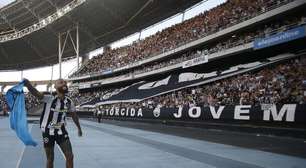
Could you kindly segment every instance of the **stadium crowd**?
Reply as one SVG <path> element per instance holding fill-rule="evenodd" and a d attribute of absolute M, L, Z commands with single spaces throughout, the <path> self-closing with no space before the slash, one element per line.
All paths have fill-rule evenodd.
<path fill-rule="evenodd" d="M 287 64 L 276 66 L 278 67 L 272 69 L 268 68 L 262 70 L 254 74 L 250 73 L 228 79 L 226 79 L 204 86 L 193 88 L 191 88 L 154 98 L 146 101 L 144 105 L 150 104 L 150 102 L 164 106 L 171 106 L 186 105 L 191 106 L 200 105 L 206 106 L 210 105 L 214 106 L 219 105 L 248 104 L 254 105 L 265 104 L 292 103 L 296 103 L 301 104 L 306 102 L 305 87 L 303 91 L 303 82 L 306 78 L 305 74 L 306 70 L 306 59 L 303 59 L 303 63 L 295 60 Z"/>
<path fill-rule="evenodd" d="M 71 92 L 67 95 L 70 96 L 72 98 L 76 105 L 79 105 L 90 101 L 97 98 L 101 100 L 107 99 L 111 96 L 116 94 L 125 88 L 115 88 L 113 89 L 102 90 L 98 90 L 91 92 L 83 92 L 79 93 L 78 91 Z"/>
<path fill-rule="evenodd" d="M 42 103 L 36 98 L 32 95 L 27 93 L 25 95 L 25 106 L 26 110 L 29 110 L 35 107 L 36 107 Z M 0 112 L 4 110 L 8 111 L 7 105 L 6 102 L 5 95 L 4 93 L 0 93 Z"/>
<path fill-rule="evenodd" d="M 4 96 L 1 92 L 0 94 L 0 113 L 2 114 L 6 114 L 4 113 L 2 112 L 6 110 L 5 96 L 4 98 Z"/>
<path fill-rule="evenodd" d="M 25 94 L 25 105 L 27 110 L 29 110 L 33 108 L 38 106 L 39 105 L 43 103 L 40 101 L 35 97 L 31 94 L 30 93 L 26 93 L 28 94 Z"/>
<path fill-rule="evenodd" d="M 265 25 L 263 29 L 259 29 L 255 31 L 241 34 L 242 35 L 233 35 L 230 39 L 220 42 L 216 44 L 211 47 L 204 48 L 200 50 L 190 52 L 190 51 L 187 52 L 183 54 L 178 58 L 176 58 L 161 62 L 156 62 L 151 65 L 145 65 L 137 68 L 134 72 L 134 74 L 138 74 L 151 71 L 179 63 L 198 57 L 203 55 L 212 54 L 217 52 L 221 52 L 227 49 L 241 45 L 243 45 L 253 41 L 255 39 L 273 35 L 274 34 L 285 31 L 292 28 L 292 27 L 306 24 L 306 17 L 302 16 L 301 18 L 296 17 L 285 20 L 276 24 Z"/>
<path fill-rule="evenodd" d="M 213 82 L 212 83 L 190 88 L 187 88 L 151 98 L 138 103 L 123 103 L 104 105 L 104 107 L 107 107 L 115 105 L 125 107 L 142 107 L 153 108 L 157 106 L 164 107 L 193 106 L 213 106 L 226 105 L 249 104 L 253 105 L 268 104 L 296 103 L 301 104 L 306 103 L 306 58 L 305 56 L 298 59 L 294 59 L 282 64 L 270 66 L 256 72 L 251 72 Z M 113 89 L 90 92 L 79 93 L 77 92 L 71 92 L 69 96 L 73 97 L 77 105 L 84 103 L 96 98 L 103 100 L 115 94 L 125 88 L 121 88 L 117 89 Z M 37 99 L 30 94 L 26 94 L 26 106 L 27 110 L 35 107 L 41 104 Z M 0 94 L 0 104 L 2 110 L 6 108 L 5 98 L 3 94 Z"/>
<path fill-rule="evenodd" d="M 229 26 L 255 16 L 259 13 L 265 12 L 275 4 L 279 5 L 292 0 L 280 0 L 276 1 L 268 0 L 260 0 L 256 1 L 250 0 L 230 0 L 225 3 L 215 8 L 205 12 L 195 17 L 173 26 L 144 39 L 136 42 L 130 45 L 115 49 L 109 49 L 101 55 L 95 57 L 82 67 L 74 76 L 84 75 L 124 66 L 131 63 L 150 57 L 177 47 L 185 43 L 208 35 L 221 30 Z M 186 103 L 190 105 L 200 104 L 207 105 L 230 104 L 249 104 L 272 103 L 282 103 L 286 100 L 298 103 L 305 103 L 305 92 L 302 91 L 299 84 L 291 89 L 291 80 L 296 81 L 297 75 L 302 72 L 300 65 L 304 63 L 305 59 L 301 62 L 292 62 L 289 64 L 279 66 L 278 68 L 270 70 L 263 70 L 255 74 L 247 74 L 237 77 L 220 81 L 215 84 L 203 86 L 195 88 L 187 89 L 147 100 L 137 105 L 142 106 L 160 105 L 167 106 L 186 105 Z M 263 37 L 289 29 L 293 25 L 299 25 L 306 24 L 306 16 L 296 17 L 263 26 L 255 31 L 242 33 L 234 35 L 226 40 L 195 51 L 189 51 L 176 58 L 169 59 L 166 61 L 158 62 L 135 69 L 134 74 L 139 74 L 182 62 L 203 55 L 210 54 L 250 42 L 255 38 Z M 74 97 L 75 101 L 78 105 L 96 98 L 104 99 L 113 94 L 112 90 L 83 93 L 71 93 L 70 96 Z M 39 105 L 40 103 L 36 98 L 29 94 L 26 94 L 26 108 L 30 109 Z M 0 106 L 5 107 L 4 96 L 0 93 Z M 273 77 L 272 85 L 266 78 Z M 290 70 L 290 64 L 295 67 Z M 284 69 L 289 70 L 286 74 Z M 304 78 L 299 80 L 305 80 L 305 73 Z M 221 91 L 217 90 L 222 87 Z"/>
<path fill-rule="evenodd" d="M 102 54 L 91 59 L 85 65 L 81 67 L 81 70 L 72 75 L 72 77 L 86 75 L 120 67 L 136 62 L 145 58 L 151 57 L 160 53 L 171 50 L 186 43 L 208 35 L 245 20 L 256 16 L 268 10 L 274 6 L 283 4 L 292 0 L 259 0 L 255 1 L 251 0 L 228 0 L 227 2 L 188 20 L 165 29 L 153 35 L 141 40 L 136 41 L 130 45 L 106 51 Z"/>
<path fill-rule="evenodd" d="M 299 17 L 289 17 L 281 21 L 278 21 L 264 25 L 257 29 L 250 32 L 245 32 L 238 34 L 233 35 L 229 39 L 213 44 L 210 46 L 206 46 L 193 51 L 188 51 L 174 58 L 167 58 L 164 60 L 158 61 L 138 67 L 134 69 L 129 71 L 129 73 L 121 75 L 122 76 L 136 75 L 139 74 L 152 71 L 158 69 L 180 63 L 203 55 L 207 55 L 212 54 L 217 52 L 221 52 L 226 50 L 237 46 L 244 45 L 251 42 L 257 38 L 261 38 L 273 35 L 277 33 L 283 32 L 292 28 L 306 24 L 306 16 L 301 16 Z M 116 77 L 108 79 L 114 79 L 121 76 L 116 76 Z"/>
<path fill-rule="evenodd" d="M 298 59 L 294 59 L 282 64 L 270 66 L 256 72 L 251 72 L 236 76 L 224 79 L 200 86 L 189 88 L 187 88 L 151 98 L 138 103 L 121 103 L 105 105 L 103 107 L 107 108 L 112 106 L 131 107 L 142 107 L 153 108 L 158 106 L 162 107 L 195 106 L 208 106 L 231 105 L 235 105 L 239 104 L 244 105 L 278 104 L 289 103 L 306 104 L 306 58 L 305 56 Z"/>

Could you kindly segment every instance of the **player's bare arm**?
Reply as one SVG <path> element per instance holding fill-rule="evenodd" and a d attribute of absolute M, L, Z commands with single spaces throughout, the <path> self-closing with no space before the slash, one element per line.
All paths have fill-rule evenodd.
<path fill-rule="evenodd" d="M 82 130 L 79 122 L 79 119 L 76 113 L 74 111 L 73 113 L 72 111 L 71 116 L 73 120 L 73 121 L 77 127 L 78 129 L 78 136 L 80 136 L 81 138 L 82 134 Z"/>
<path fill-rule="evenodd" d="M 31 83 L 28 79 L 24 79 L 24 84 L 32 95 L 34 95 L 37 99 L 42 100 L 43 98 L 43 94 L 36 89 Z"/>

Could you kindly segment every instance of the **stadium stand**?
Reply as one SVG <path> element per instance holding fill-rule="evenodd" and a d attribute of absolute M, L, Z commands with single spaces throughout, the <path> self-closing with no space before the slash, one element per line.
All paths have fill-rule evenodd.
<path fill-rule="evenodd" d="M 1 30 L 1 25 L 15 25 L 8 23 L 32 15 L 27 22 L 21 21 L 19 26 L 36 25 L 36 21 L 44 26 L 23 37 L 14 39 L 1 38 L 7 40 L 0 44 L 0 54 L 5 62 L 0 63 L 0 72 L 7 70 L 20 71 L 21 78 L 35 77 L 23 73 L 30 68 L 48 66 L 52 72 L 50 81 L 41 79 L 37 81 L 29 79 L 34 87 L 40 90 L 46 88 L 43 96 L 34 91 L 27 79 L 25 85 L 32 94 L 25 91 L 25 107 L 27 111 L 27 117 L 24 121 L 30 127 L 24 127 L 39 144 L 36 148 L 23 146 L 9 128 L 12 124 L 12 118 L 24 110 L 9 112 L 5 98 L 5 91 L 19 81 L 0 81 L 0 115 L 9 113 L 10 117 L 0 116 L 0 129 L 3 137 L 0 144 L 1 152 L 9 157 L 0 161 L 4 167 L 25 167 L 38 168 L 47 163 L 47 167 L 63 167 L 66 161 L 66 167 L 123 167 L 165 167 L 302 167 L 306 162 L 306 45 L 306 1 L 300 0 L 227 0 L 221 4 L 185 21 L 185 13 L 202 5 L 206 7 L 208 1 L 204 0 L 165 1 L 143 0 L 118 1 L 82 0 L 31 0 L 29 1 L 15 1 L 11 9 L 0 13 L 4 15 L 0 20 L 0 35 L 13 33 L 21 28 L 11 26 L 12 31 Z M 181 22 L 144 38 L 142 32 L 158 27 L 168 19 L 181 18 Z M 126 46 L 111 48 L 112 44 L 125 37 L 133 37 L 139 34 L 139 39 Z M 67 76 L 62 74 L 63 62 L 76 57 L 76 66 Z M 103 48 L 103 53 L 90 59 L 90 52 L 98 48 Z M 83 2 L 78 8 L 61 6 L 75 2 Z M 52 18 L 46 17 L 51 13 L 60 18 L 52 23 L 45 22 Z M 52 153 L 53 141 L 58 144 Z M 43 146 L 47 153 L 47 161 L 44 157 Z M 53 68 L 59 68 L 59 76 L 52 74 L 58 72 Z M 58 46 L 50 43 L 58 40 Z M 76 123 L 77 132 L 71 122 Z M 68 14 L 63 11 L 72 9 Z M 39 101 L 33 94 L 45 102 Z"/>
<path fill-rule="evenodd" d="M 214 46 L 210 48 L 204 48 L 204 49 L 191 52 L 184 53 L 181 57 L 172 59 L 166 61 L 158 62 L 154 62 L 153 65 L 148 65 L 137 68 L 134 72 L 136 74 L 147 72 L 158 69 L 164 67 L 179 63 L 198 57 L 202 55 L 212 54 L 217 52 L 221 52 L 227 49 L 246 44 L 254 41 L 254 39 L 259 38 L 271 36 L 277 33 L 283 32 L 296 26 L 306 25 L 306 20 L 304 16 L 303 16 L 299 18 L 293 18 L 286 20 L 279 24 L 264 25 L 264 29 L 259 29 L 254 32 L 244 33 L 246 34 L 240 35 L 236 35 L 235 38 L 231 38 L 226 41 L 220 42 L 218 43 Z"/>
<path fill-rule="evenodd" d="M 33 108 L 37 107 L 42 104 L 41 103 L 41 102 L 32 95 L 30 94 L 26 94 L 25 101 L 26 108 L 28 111 L 32 109 Z M 4 113 L 1 111 L 6 110 L 7 110 L 6 102 L 4 94 L 1 94 L 0 92 L 0 112 Z"/>
<path fill-rule="evenodd" d="M 32 95 L 28 93 L 27 95 L 26 93 L 25 101 L 26 109 L 29 110 L 40 105 L 41 104 L 42 104 L 41 102 Z"/>
<path fill-rule="evenodd" d="M 0 111 L 2 115 L 4 108 L 4 99 L 5 101 L 3 94 L 0 93 Z"/>
<path fill-rule="evenodd" d="M 137 106 L 150 107 L 155 107 L 160 106 L 164 107 L 191 106 L 209 106 L 232 105 L 238 104 L 242 105 L 247 104 L 255 105 L 266 104 L 278 104 L 291 103 L 306 104 L 305 86 L 302 81 L 305 79 L 306 65 L 306 61 L 305 54 L 299 58 L 291 59 L 285 63 L 283 63 L 276 65 L 270 65 L 254 72 L 247 72 L 236 76 L 214 81 L 209 84 L 201 85 L 194 87 L 185 88 L 161 95 L 146 99 L 140 102 L 122 103 L 117 103 L 116 106 L 128 106 L 132 104 Z M 100 101 L 116 94 L 125 89 L 118 89 L 115 91 L 100 91 L 79 93 L 78 97 L 80 101 L 82 97 L 88 98 L 82 103 L 98 98 Z M 114 103 L 110 103 L 110 107 L 114 105 Z M 230 69 L 235 69 L 234 67 Z"/>
<path fill-rule="evenodd" d="M 130 45 L 115 49 L 108 49 L 101 55 L 95 57 L 81 67 L 81 69 L 71 76 L 72 78 L 90 74 L 90 75 L 110 69 L 119 68 L 133 63 L 142 60 L 152 57 L 163 52 L 169 51 L 182 45 L 217 32 L 231 26 L 264 13 L 275 8 L 286 4 L 293 1 L 289 0 L 272 1 L 270 0 L 250 1 L 230 0 L 219 6 L 181 23 L 175 25 L 142 40 L 137 41 Z M 101 79 L 105 81 L 121 81 L 121 77 L 139 75 L 149 72 L 181 63 L 185 61 L 200 57 L 204 55 L 209 55 L 227 50 L 241 45 L 245 45 L 254 41 L 254 39 L 266 37 L 289 30 L 296 27 L 305 25 L 306 21 L 305 15 L 296 16 L 287 15 L 280 21 L 278 20 L 262 24 L 251 31 L 243 31 L 222 39 L 222 41 L 218 40 L 207 45 L 190 50 L 169 58 L 155 61 L 128 71 L 119 75 L 109 78 Z M 70 93 L 75 99 L 76 104 L 80 105 L 95 99 L 104 100 L 121 91 L 124 87 L 115 87 L 117 88 L 99 89 L 93 89 L 88 92 L 74 92 Z M 260 103 L 266 98 L 264 97 L 259 100 L 255 100 L 254 96 L 239 92 L 234 97 L 230 97 L 227 93 L 225 98 L 221 100 L 220 95 L 211 93 L 210 98 L 210 103 L 218 104 L 243 104 L 252 101 L 253 104 Z M 26 108 L 30 109 L 37 106 L 41 103 L 30 95 L 26 95 Z M 143 104 L 158 104 L 155 100 L 160 99 L 159 104 L 166 105 L 165 99 L 169 99 L 169 95 L 152 98 Z M 203 89 L 194 89 L 182 91 L 186 96 L 190 98 L 189 92 L 195 92 L 195 90 L 199 90 L 203 91 Z M 274 101 L 274 97 L 264 101 L 275 103 L 281 100 Z M 173 100 L 177 105 L 179 101 Z M 299 102 L 296 97 L 294 102 Z M 76 86 L 80 82 L 74 82 Z M 202 96 L 197 96 L 197 100 Z"/>
<path fill-rule="evenodd" d="M 286 0 L 272 1 L 270 0 L 248 1 L 231 0 L 209 11 L 203 13 L 191 19 L 187 20 L 182 23 L 173 26 L 144 39 L 133 43 L 132 45 L 119 48 L 107 51 L 102 54 L 92 59 L 81 68 L 81 69 L 70 77 L 74 77 L 97 73 L 124 66 L 156 55 L 168 51 L 195 40 L 217 32 L 223 29 L 253 17 L 284 4 L 292 1 Z M 269 32 L 269 29 L 265 30 Z"/>
<path fill-rule="evenodd" d="M 225 39 L 220 42 L 219 41 L 214 43 L 209 46 L 200 47 L 194 50 L 189 50 L 181 54 L 164 59 L 151 62 L 142 66 L 137 67 L 127 71 L 129 72 L 122 73 L 112 78 L 106 76 L 104 81 L 116 81 L 116 79 L 124 78 L 126 76 L 134 76 L 159 69 L 172 66 L 173 64 L 174 69 L 180 66 L 174 66 L 180 64 L 185 61 L 200 57 L 204 55 L 209 55 L 217 53 L 221 53 L 227 50 L 235 47 L 242 46 L 254 42 L 255 39 L 262 38 L 272 36 L 278 33 L 280 33 L 293 28 L 305 25 L 306 21 L 305 16 L 289 16 L 280 21 L 270 22 L 269 24 L 265 24 L 250 32 L 246 32 L 237 34 L 231 36 L 225 40 Z M 122 81 L 121 79 L 117 81 Z"/>
<path fill-rule="evenodd" d="M 303 82 L 303 72 L 306 72 L 306 58 L 297 59 L 291 60 L 287 63 L 265 68 L 255 73 L 248 73 L 214 82 L 208 85 L 204 85 L 172 92 L 172 93 L 155 97 L 142 102 L 141 106 L 148 106 L 152 105 L 155 107 L 159 105 L 168 107 L 181 106 L 186 105 L 190 107 L 195 106 L 208 106 L 233 105 L 237 104 L 244 105 L 249 104 L 253 105 L 268 104 L 273 104 L 296 103 L 301 104 L 306 103 L 306 96 L 303 91 L 302 80 Z"/>

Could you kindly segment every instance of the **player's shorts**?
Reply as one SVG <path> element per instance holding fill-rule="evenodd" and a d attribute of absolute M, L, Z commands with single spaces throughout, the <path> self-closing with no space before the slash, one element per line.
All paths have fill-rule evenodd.
<path fill-rule="evenodd" d="M 56 134 L 54 135 L 50 135 L 47 133 L 42 133 L 43 140 L 44 146 L 45 147 L 54 147 L 56 141 L 57 144 L 60 144 L 66 141 L 67 140 L 69 140 L 69 137 L 67 132 L 66 132 L 60 135 Z"/>

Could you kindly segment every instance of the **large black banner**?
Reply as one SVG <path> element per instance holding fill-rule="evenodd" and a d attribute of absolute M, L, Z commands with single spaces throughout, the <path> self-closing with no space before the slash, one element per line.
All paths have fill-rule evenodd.
<path fill-rule="evenodd" d="M 207 83 L 231 76 L 246 72 L 255 67 L 257 68 L 261 66 L 258 65 L 251 68 L 240 69 L 218 76 L 216 71 L 209 73 L 191 73 L 189 72 L 177 74 L 173 74 L 163 79 L 155 81 L 148 81 L 150 82 L 143 81 L 136 83 L 124 88 L 117 92 L 102 100 L 99 97 L 89 102 L 85 103 L 80 106 L 85 107 L 94 107 L 95 105 L 108 104 L 116 103 L 121 102 L 138 102 L 148 98 L 156 96 L 179 89 L 188 87 L 195 86 Z"/>
<path fill-rule="evenodd" d="M 131 85 L 121 89 L 108 95 L 103 97 L 103 99 L 97 98 L 89 102 L 87 102 L 81 105 L 83 107 L 88 107 L 92 108 L 97 105 L 118 103 L 125 102 L 139 102 L 146 99 L 178 90 L 189 87 L 192 87 L 205 84 L 236 75 L 251 71 L 255 69 L 258 69 L 276 62 L 293 56 L 289 55 L 273 61 L 264 63 L 262 62 L 256 62 L 235 66 L 227 70 L 222 72 L 219 74 L 215 71 L 207 73 L 194 73 L 190 72 L 176 73 L 172 74 L 165 78 L 154 81 L 142 81 Z"/>
<path fill-rule="evenodd" d="M 282 122 L 292 122 L 301 123 L 306 121 L 306 104 L 291 104 L 275 105 L 265 104 L 267 105 L 256 106 L 246 105 L 226 106 L 212 107 L 214 106 L 199 107 L 201 106 L 187 107 L 188 106 L 173 108 L 146 108 L 126 107 L 122 108 L 118 106 L 112 106 L 109 108 L 105 108 L 102 106 L 99 107 L 99 113 L 106 117 L 121 118 L 157 119 L 170 120 L 199 120 L 203 121 L 208 120 L 229 120 L 252 121 Z"/>

